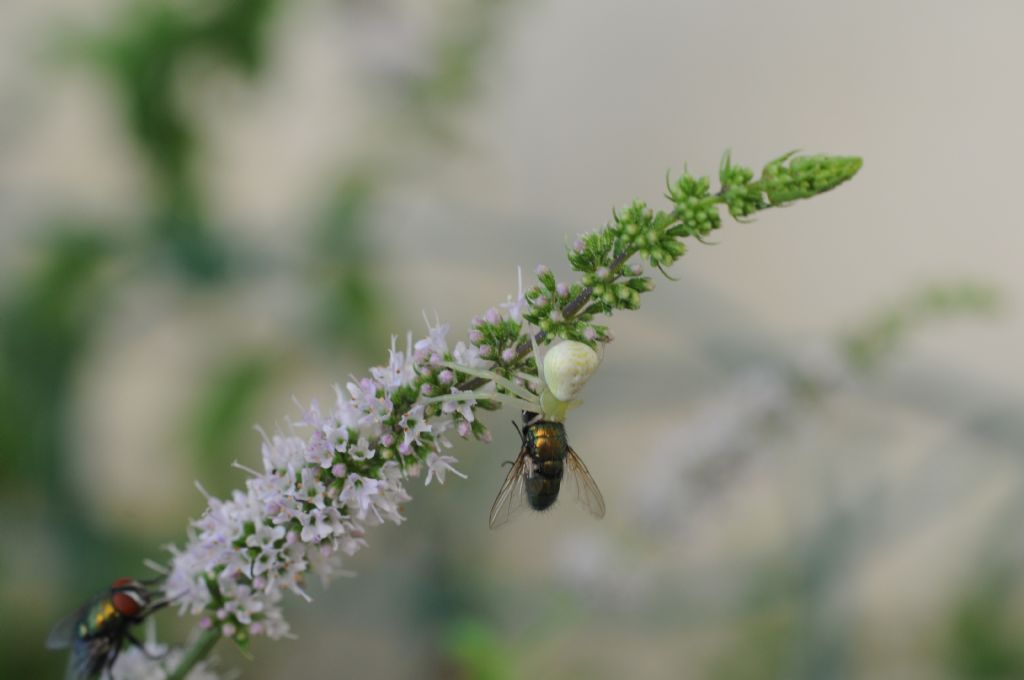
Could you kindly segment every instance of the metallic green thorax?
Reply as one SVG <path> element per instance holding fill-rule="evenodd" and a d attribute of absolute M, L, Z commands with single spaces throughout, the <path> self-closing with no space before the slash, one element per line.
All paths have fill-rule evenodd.
<path fill-rule="evenodd" d="M 116 610 L 110 598 L 101 598 L 91 605 L 79 623 L 77 633 L 80 637 L 84 638 L 107 634 L 112 630 L 125 625 L 126 623 L 124 616 Z"/>

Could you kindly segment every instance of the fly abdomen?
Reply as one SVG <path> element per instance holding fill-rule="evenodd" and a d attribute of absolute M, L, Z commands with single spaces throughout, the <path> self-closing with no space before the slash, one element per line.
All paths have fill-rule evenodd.
<path fill-rule="evenodd" d="M 561 464 L 557 476 L 548 476 L 538 469 L 533 475 L 525 480 L 525 490 L 529 504 L 535 510 L 540 511 L 549 508 L 557 499 L 559 493 L 562 475 Z"/>
<path fill-rule="evenodd" d="M 545 510 L 557 500 L 564 471 L 564 463 L 568 446 L 563 426 L 559 423 L 543 421 L 538 421 L 528 427 L 526 434 L 527 451 L 531 459 L 531 472 L 525 480 L 525 490 L 529 504 L 535 510 Z"/>

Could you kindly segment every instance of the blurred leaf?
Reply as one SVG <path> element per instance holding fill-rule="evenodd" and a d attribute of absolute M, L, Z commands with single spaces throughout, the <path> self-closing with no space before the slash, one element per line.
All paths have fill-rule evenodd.
<path fill-rule="evenodd" d="M 348 175 L 341 183 L 313 235 L 313 255 L 316 277 L 312 283 L 314 291 L 322 291 L 322 300 L 316 312 L 321 331 L 332 346 L 355 346 L 367 354 L 376 352 L 381 334 L 380 295 L 371 275 L 374 262 L 373 249 L 366 237 L 372 226 L 373 205 L 377 189 L 377 176 L 368 170 L 357 170 Z"/>
<path fill-rule="evenodd" d="M 252 435 L 258 401 L 271 383 L 276 362 L 274 357 L 263 353 L 232 360 L 207 380 L 204 391 L 197 401 L 188 427 L 204 484 L 213 494 L 225 491 L 212 484 L 211 480 L 222 479 L 231 471 L 230 462 L 238 458 L 246 438 Z"/>
<path fill-rule="evenodd" d="M 165 247 L 182 272 L 194 280 L 207 281 L 217 279 L 225 273 L 225 246 L 216 239 L 204 212 L 202 196 L 193 164 L 201 143 L 199 124 L 188 111 L 187 97 L 193 95 L 199 83 L 183 80 L 183 67 L 198 56 L 213 57 L 215 61 L 251 76 L 258 73 L 263 63 L 269 22 L 278 0 L 226 0 L 202 5 L 146 1 L 132 4 L 105 34 L 72 37 L 64 51 L 94 67 L 112 85 L 130 133 L 150 167 L 157 186 L 156 215 L 150 224 L 154 238 Z"/>
<path fill-rule="evenodd" d="M 1021 640 L 1024 635 L 1024 623 L 1017 608 L 1018 601 L 1012 597 L 1016 581 L 1013 571 L 1005 568 L 995 570 L 978 579 L 967 591 L 957 605 L 952 618 L 949 649 L 950 663 L 961 678 L 1011 678 L 1024 677 L 1024 650 L 1021 646 Z"/>
<path fill-rule="evenodd" d="M 480 621 L 469 619 L 464 619 L 451 625 L 446 633 L 444 645 L 451 658 L 456 661 L 459 667 L 455 677 L 477 680 L 505 680 L 516 676 L 514 658 L 505 647 L 495 631 Z"/>
<path fill-rule="evenodd" d="M 479 83 L 478 75 L 487 50 L 495 44 L 501 28 L 500 13 L 509 3 L 505 0 L 470 0 L 460 5 L 443 24 L 444 30 L 433 51 L 431 66 L 427 72 L 407 78 L 403 84 L 409 123 L 429 135 L 448 141 L 455 137 L 448 120 L 452 109 L 475 96 Z"/>
<path fill-rule="evenodd" d="M 65 469 L 64 460 L 68 390 L 110 291 L 102 273 L 112 251 L 109 240 L 93 231 L 62 229 L 49 239 L 38 265 L 23 281 L 14 283 L 10 295 L 0 305 L 0 420 L 0 481 L 31 480 L 40 487 L 54 491 L 62 486 L 61 476 Z"/>
<path fill-rule="evenodd" d="M 2 521 L 18 523 L 16 529 L 40 537 L 40 543 L 20 542 L 20 547 L 37 553 L 33 559 L 46 559 L 38 553 L 43 544 L 54 546 L 44 571 L 56 579 L 45 584 L 47 593 L 57 599 L 65 595 L 70 603 L 87 596 L 96 585 L 138 566 L 141 555 L 138 545 L 103 533 L 79 499 L 72 475 L 76 440 L 69 421 L 71 391 L 115 286 L 109 273 L 118 252 L 113 243 L 94 226 L 67 222 L 52 228 L 25 274 L 14 278 L 0 303 L 0 492 Z M 42 643 L 50 624 L 67 611 L 50 612 L 44 602 L 16 612 L 17 625 L 9 626 L 0 641 L 0 678 L 57 677 L 66 660 L 63 656 L 45 652 Z M 0 535 L 13 536 L 15 528 L 0 525 Z M 7 603 L 0 600 L 0 609 L 11 613 Z M 5 569 L 12 564 L 4 558 Z"/>
<path fill-rule="evenodd" d="M 280 0 L 223 0 L 216 12 L 209 19 L 208 23 L 198 26 L 197 31 L 199 42 L 224 55 L 225 61 L 233 65 L 248 76 L 258 74 L 265 63 L 269 26 Z"/>
<path fill-rule="evenodd" d="M 158 261 L 165 256 L 178 271 L 187 275 L 189 281 L 204 283 L 221 281 L 227 272 L 228 253 L 226 244 L 212 233 L 211 228 L 206 222 L 202 210 L 193 198 L 180 194 L 164 203 L 151 223 L 151 231 L 156 237 L 155 245 L 160 247 L 154 255 Z"/>
<path fill-rule="evenodd" d="M 971 314 L 991 314 L 998 308 L 999 296 L 994 288 L 982 284 L 964 282 L 948 284 L 934 284 L 877 314 L 858 329 L 847 335 L 843 342 L 848 356 L 853 363 L 862 368 L 871 368 L 888 355 L 908 334 L 927 322 Z"/>

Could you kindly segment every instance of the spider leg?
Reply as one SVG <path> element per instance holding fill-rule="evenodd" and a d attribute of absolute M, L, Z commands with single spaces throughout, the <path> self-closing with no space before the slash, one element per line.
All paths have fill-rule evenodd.
<path fill-rule="evenodd" d="M 542 379 L 537 375 L 529 374 L 522 372 L 515 372 L 516 377 L 522 380 L 527 384 L 532 383 L 541 383 Z M 542 383 L 540 386 L 543 387 Z"/>
<path fill-rule="evenodd" d="M 529 324 L 527 324 L 529 333 L 528 333 L 530 340 L 535 363 L 541 383 L 546 387 L 546 381 L 544 373 L 543 363 L 541 359 L 539 349 L 536 338 L 531 329 L 529 329 Z"/>
<path fill-rule="evenodd" d="M 476 369 L 459 365 L 451 362 L 442 362 L 442 365 L 452 369 L 475 377 L 494 382 L 498 386 L 503 387 L 511 393 L 523 399 L 529 401 L 537 397 L 524 388 L 519 386 L 494 372 L 481 369 Z"/>
<path fill-rule="evenodd" d="M 484 400 L 490 400 L 497 401 L 524 411 L 535 411 L 539 409 L 538 403 L 531 401 L 527 401 L 503 393 L 493 392 L 458 392 L 460 393 L 427 398 L 422 401 L 428 403 L 434 403 L 455 401 L 456 402 L 467 399 Z"/>

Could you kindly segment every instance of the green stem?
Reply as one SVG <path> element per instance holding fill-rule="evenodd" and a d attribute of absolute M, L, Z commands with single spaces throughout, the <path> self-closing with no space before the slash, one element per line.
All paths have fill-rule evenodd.
<path fill-rule="evenodd" d="M 567 304 L 562 310 L 563 317 L 568 320 L 575 316 L 589 300 L 593 292 L 592 287 L 588 286 L 582 290 L 578 296 Z M 609 269 L 615 275 L 626 261 L 637 252 L 633 249 L 629 249 L 618 256 L 612 263 Z M 488 379 L 475 377 L 457 386 L 460 391 L 470 391 L 478 389 L 487 383 Z M 522 359 L 532 351 L 532 343 L 525 342 L 517 346 L 516 359 Z M 537 343 L 543 342 L 546 337 L 545 331 L 538 331 L 535 337 Z"/>
<path fill-rule="evenodd" d="M 167 675 L 167 680 L 184 680 L 195 665 L 204 659 L 212 650 L 222 636 L 220 631 L 217 627 L 213 627 L 208 630 L 204 631 L 186 651 L 185 655 L 175 669 Z"/>

